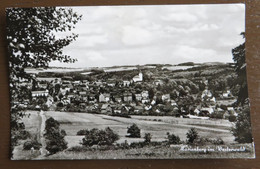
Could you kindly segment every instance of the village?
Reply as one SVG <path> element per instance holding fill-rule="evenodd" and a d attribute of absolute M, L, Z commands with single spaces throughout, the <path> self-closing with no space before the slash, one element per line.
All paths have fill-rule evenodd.
<path fill-rule="evenodd" d="M 161 69 L 155 68 L 153 69 L 144 69 L 116 72 L 89 74 L 90 80 L 83 79 L 75 80 L 74 76 L 52 77 L 38 77 L 35 73 L 36 80 L 31 83 L 23 83 L 29 91 L 30 97 L 24 100 L 23 106 L 27 109 L 34 110 L 78 112 L 105 114 L 115 116 L 130 117 L 130 115 L 146 115 L 171 116 L 189 118 L 204 118 L 234 119 L 240 108 L 232 106 L 236 99 L 227 87 L 220 91 L 212 92 L 209 88 L 209 80 L 204 77 L 194 77 L 189 80 L 182 77 L 172 76 L 175 72 L 165 69 Z M 178 76 L 181 71 L 177 71 Z"/>

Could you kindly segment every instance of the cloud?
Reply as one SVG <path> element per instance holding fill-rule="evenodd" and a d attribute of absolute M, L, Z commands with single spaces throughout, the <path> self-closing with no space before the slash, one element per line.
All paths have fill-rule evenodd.
<path fill-rule="evenodd" d="M 182 58 L 183 60 L 197 62 L 206 62 L 210 60 L 215 57 L 217 57 L 217 52 L 211 49 L 200 48 L 196 48 L 189 46 L 181 45 L 177 45 L 179 46 L 175 46 L 175 49 L 172 53 L 171 57 L 178 58 Z"/>
<path fill-rule="evenodd" d="M 172 13 L 168 15 L 162 17 L 162 20 L 173 22 L 187 22 L 192 23 L 197 21 L 198 20 L 196 16 L 188 13 L 183 13 L 183 12 L 181 13 Z"/>
<path fill-rule="evenodd" d="M 107 35 L 88 35 L 90 36 L 83 37 L 82 40 L 82 46 L 91 47 L 93 47 L 100 44 L 104 44 L 108 42 L 107 37 Z"/>
<path fill-rule="evenodd" d="M 244 42 L 239 33 L 245 30 L 245 8 L 244 4 L 222 4 L 206 5 L 170 5 L 124 6 L 103 6 L 81 7 L 73 7 L 74 10 L 83 15 L 83 19 L 77 24 L 74 32 L 79 34 L 79 38 L 75 42 L 64 48 L 64 53 L 78 59 L 77 63 L 71 65 L 78 67 L 99 66 L 106 66 L 134 64 L 159 63 L 170 63 L 174 64 L 189 61 L 199 62 L 214 61 L 232 62 L 231 49 Z"/>
<path fill-rule="evenodd" d="M 151 42 L 153 38 L 151 33 L 145 29 L 139 27 L 131 26 L 127 25 L 129 26 L 124 26 L 123 29 L 122 42 L 126 45 L 143 45 L 147 44 Z"/>
<path fill-rule="evenodd" d="M 94 62 L 98 62 L 108 60 L 106 58 L 102 56 L 99 52 L 93 51 L 88 51 L 85 53 L 84 54 L 88 60 Z"/>

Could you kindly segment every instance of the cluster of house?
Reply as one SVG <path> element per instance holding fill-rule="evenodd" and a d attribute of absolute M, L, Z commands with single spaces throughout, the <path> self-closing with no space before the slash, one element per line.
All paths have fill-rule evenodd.
<path fill-rule="evenodd" d="M 62 105 L 62 110 L 66 111 L 67 107 L 75 107 L 81 111 L 91 112 L 95 111 L 99 113 L 109 114 L 116 113 L 127 113 L 131 112 L 139 115 L 145 111 L 149 112 L 153 109 L 155 112 L 160 113 L 161 109 L 153 107 L 158 107 L 166 105 L 172 107 L 173 111 L 177 112 L 182 109 L 179 108 L 175 100 L 171 99 L 170 94 L 162 94 L 159 96 L 162 102 L 160 105 L 156 103 L 156 93 L 151 99 L 148 90 L 136 91 L 128 86 L 132 83 L 143 83 L 143 75 L 141 71 L 139 74 L 133 77 L 131 81 L 122 80 L 116 82 L 115 79 L 99 80 L 90 83 L 88 80 L 76 81 L 67 76 L 62 78 L 38 78 L 39 83 L 37 84 L 37 88 L 42 90 L 33 91 L 31 92 L 33 101 L 40 97 L 46 97 L 47 99 L 46 103 L 50 110 L 55 110 L 58 102 Z M 205 108 L 199 104 L 193 112 L 198 115 L 204 111 L 210 114 L 216 111 L 225 111 L 220 108 L 216 108 L 216 99 L 207 87 L 201 94 L 201 101 L 209 103 Z M 163 82 L 159 80 L 155 80 L 153 85 L 161 85 Z M 223 93 L 223 97 L 230 97 L 230 91 Z"/>

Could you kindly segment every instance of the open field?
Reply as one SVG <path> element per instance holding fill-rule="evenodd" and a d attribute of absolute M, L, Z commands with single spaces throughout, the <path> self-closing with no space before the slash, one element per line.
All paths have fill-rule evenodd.
<path fill-rule="evenodd" d="M 60 128 L 65 130 L 67 134 L 65 138 L 68 143 L 69 148 L 77 146 L 81 146 L 80 142 L 84 136 L 76 136 L 77 132 L 82 129 L 90 129 L 95 128 L 102 129 L 109 127 L 114 131 L 119 134 L 120 138 L 116 143 L 123 143 L 126 139 L 128 143 L 137 142 L 142 142 L 145 133 L 152 133 L 152 141 L 162 141 L 166 140 L 166 133 L 169 132 L 179 136 L 182 141 L 186 141 L 186 133 L 191 127 L 195 127 L 199 133 L 200 136 L 212 139 L 222 138 L 226 144 L 222 147 L 227 147 L 236 148 L 245 147 L 245 151 L 241 152 L 221 152 L 217 151 L 211 152 L 191 152 L 181 151 L 181 147 L 186 145 L 175 145 L 171 146 L 169 145 L 147 146 L 142 148 L 124 149 L 98 150 L 87 150 L 83 148 L 79 148 L 79 151 L 69 151 L 69 149 L 50 156 L 43 156 L 36 153 L 32 154 L 28 151 L 22 149 L 22 145 L 17 146 L 15 150 L 16 154 L 15 159 L 122 159 L 169 158 L 234 158 L 253 157 L 253 146 L 250 144 L 238 144 L 234 142 L 234 138 L 230 131 L 231 125 L 233 124 L 226 120 L 220 120 L 208 119 L 210 120 L 180 118 L 165 116 L 132 116 L 132 118 L 113 117 L 101 114 L 76 113 L 47 111 L 47 112 L 40 113 L 36 111 L 28 111 L 29 117 L 25 117 L 23 120 L 29 132 L 36 135 L 41 129 L 41 120 L 47 118 L 52 117 L 60 122 Z M 130 138 L 126 137 L 128 127 L 133 124 L 134 122 L 141 130 L 141 134 L 142 138 Z M 199 148 L 209 148 L 217 149 L 217 145 L 206 145 Z"/>
<path fill-rule="evenodd" d="M 79 145 L 79 143 L 82 139 L 82 136 L 76 136 L 77 132 L 82 129 L 93 129 L 91 128 L 106 129 L 104 128 L 109 127 L 114 131 L 119 134 L 120 138 L 117 143 L 123 143 L 126 139 L 129 143 L 143 141 L 143 138 L 130 138 L 126 137 L 127 131 L 127 127 L 130 127 L 134 122 L 141 130 L 141 136 L 143 137 L 145 133 L 152 133 L 152 141 L 162 141 L 166 139 L 166 132 L 173 133 L 179 136 L 181 140 L 185 141 L 187 132 L 191 127 L 195 127 L 198 131 L 200 136 L 204 137 L 213 138 L 217 138 L 219 137 L 223 139 L 226 144 L 234 143 L 234 138 L 230 131 L 231 123 L 226 120 L 213 120 L 191 119 L 185 119 L 172 117 L 162 116 L 132 116 L 132 118 L 113 117 L 101 114 L 76 113 L 64 112 L 58 112 L 48 111 L 44 113 L 47 118 L 52 117 L 60 122 L 60 128 L 65 130 L 67 134 L 66 139 L 69 143 L 69 147 Z M 26 127 L 30 130 L 38 130 L 37 127 L 39 127 L 40 120 L 37 121 L 26 118 L 24 119 Z M 39 114 L 35 111 L 30 111 L 30 118 L 35 119 Z"/>

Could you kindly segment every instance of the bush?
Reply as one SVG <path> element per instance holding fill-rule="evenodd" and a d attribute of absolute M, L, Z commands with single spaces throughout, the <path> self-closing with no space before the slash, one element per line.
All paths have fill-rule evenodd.
<path fill-rule="evenodd" d="M 84 130 L 79 130 L 76 135 L 88 135 L 86 134 L 90 131 L 88 130 L 86 130 L 82 129 Z"/>
<path fill-rule="evenodd" d="M 235 123 L 235 127 L 233 129 L 232 127 L 232 132 L 235 137 L 235 141 L 239 142 L 240 143 L 250 143 L 254 140 L 252 139 L 251 126 L 250 115 L 250 111 L 249 107 L 245 107 L 242 112 L 237 116 L 237 119 Z"/>
<path fill-rule="evenodd" d="M 39 150 L 42 146 L 38 141 L 34 140 L 29 140 L 31 141 L 26 141 L 23 145 L 23 149 L 26 150 L 31 150 L 31 148 L 34 148 L 35 150 Z"/>
<path fill-rule="evenodd" d="M 85 146 L 102 145 L 111 145 L 116 141 L 119 139 L 119 135 L 113 132 L 113 130 L 108 127 L 104 130 L 100 130 L 96 128 L 91 129 L 90 131 L 86 130 L 85 138 L 82 139 L 82 143 L 81 144 Z"/>
<path fill-rule="evenodd" d="M 216 138 L 218 139 L 211 140 L 212 143 L 216 145 L 223 145 L 224 143 L 224 141 L 220 138 Z"/>
<path fill-rule="evenodd" d="M 197 130 L 195 128 L 191 128 L 186 134 L 187 138 L 187 143 L 189 144 L 193 144 L 195 140 L 199 138 L 199 136 Z"/>
<path fill-rule="evenodd" d="M 116 144 L 118 145 L 116 147 L 120 149 L 129 149 L 130 147 L 130 146 L 127 141 L 126 139 L 125 142 L 120 144 Z"/>
<path fill-rule="evenodd" d="M 180 144 L 181 142 L 179 136 L 177 136 L 173 134 L 167 133 L 168 143 L 169 144 Z"/>
<path fill-rule="evenodd" d="M 149 133 L 145 133 L 144 139 L 144 143 L 145 143 L 149 144 L 151 141 L 152 135 Z"/>
<path fill-rule="evenodd" d="M 66 136 L 66 132 L 64 130 L 60 130 L 59 126 L 60 126 L 59 122 L 52 118 L 52 117 L 48 119 L 47 119 L 45 123 L 46 123 L 45 130 L 46 131 L 44 135 L 47 140 L 46 141 L 46 150 L 47 150 L 51 153 L 49 154 L 54 154 L 67 148 L 67 143 L 64 138 Z"/>
<path fill-rule="evenodd" d="M 143 148 L 146 144 L 143 142 L 133 142 L 130 144 L 130 148 Z"/>
<path fill-rule="evenodd" d="M 134 124 L 128 128 L 127 133 L 129 134 L 128 137 L 136 138 L 140 138 L 141 137 L 140 130 L 136 124 Z"/>
<path fill-rule="evenodd" d="M 28 131 L 24 130 L 22 130 L 17 133 L 17 138 L 23 140 L 25 140 L 31 137 L 31 135 Z"/>
<path fill-rule="evenodd" d="M 231 122 L 235 122 L 236 120 L 236 116 L 234 115 L 230 115 L 228 118 L 229 121 Z"/>

